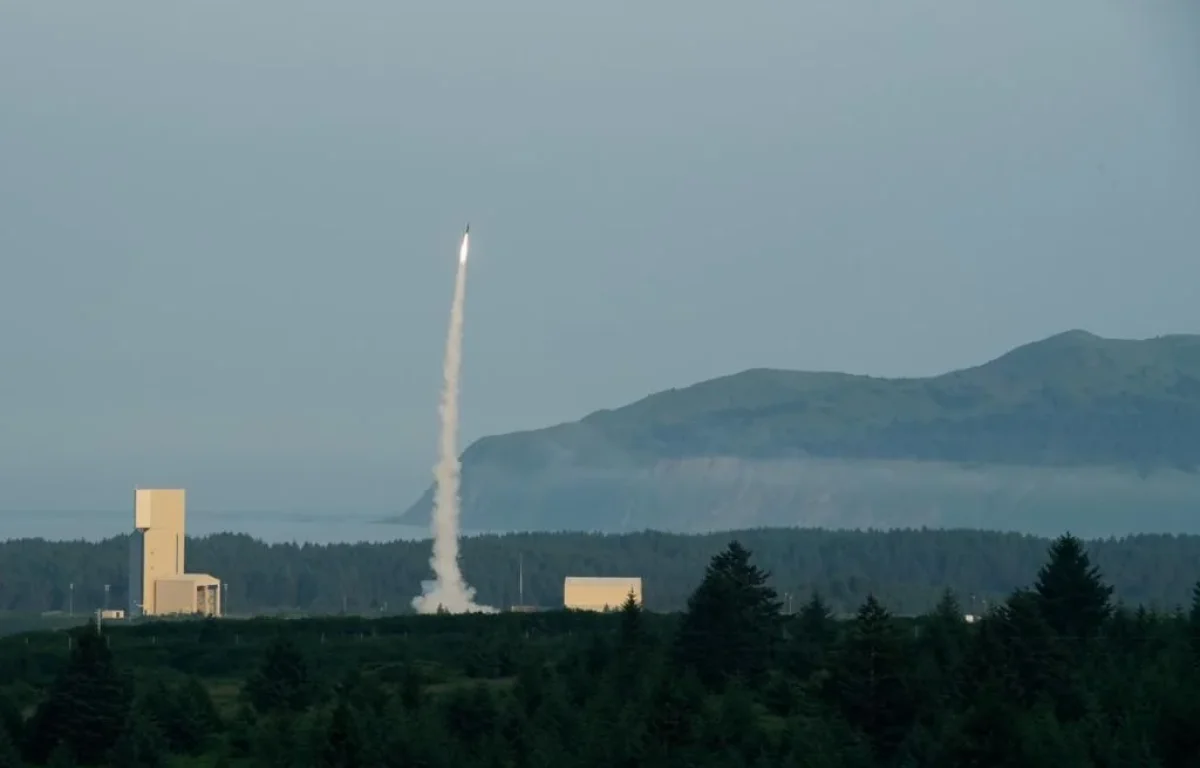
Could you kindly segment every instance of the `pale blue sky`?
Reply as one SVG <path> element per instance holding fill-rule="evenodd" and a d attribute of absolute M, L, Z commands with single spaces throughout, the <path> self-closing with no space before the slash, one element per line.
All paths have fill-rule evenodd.
<path fill-rule="evenodd" d="M 759 366 L 897 374 L 931 373 L 982 361 L 1022 342 L 1077 326 L 1115 337 L 1200 331 L 1200 8 L 1190 0 L 1079 0 L 735 3 L 533 2 L 354 2 L 56 3 L 28 0 L 0 5 L 0 509 L 125 508 L 134 484 L 188 486 L 192 508 L 403 510 L 425 486 L 434 455 L 436 402 L 457 238 L 470 219 L 475 249 L 468 289 L 462 439 L 567 420 L 668 387 Z"/>

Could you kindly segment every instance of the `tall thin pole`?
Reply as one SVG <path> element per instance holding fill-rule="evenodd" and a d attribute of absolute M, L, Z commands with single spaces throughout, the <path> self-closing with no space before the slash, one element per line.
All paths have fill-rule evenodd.
<path fill-rule="evenodd" d="M 523 591 L 523 553 L 519 553 L 519 605 L 524 606 Z"/>

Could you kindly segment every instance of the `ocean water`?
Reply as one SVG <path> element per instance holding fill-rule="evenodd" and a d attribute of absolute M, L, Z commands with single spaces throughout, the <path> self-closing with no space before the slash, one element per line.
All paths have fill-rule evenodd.
<path fill-rule="evenodd" d="M 297 542 L 302 543 L 382 542 L 400 539 L 411 540 L 430 538 L 429 527 L 404 525 L 379 521 L 383 515 L 362 513 L 210 512 L 188 510 L 187 529 L 190 537 L 229 532 L 246 534 L 269 543 Z M 24 538 L 43 538 L 51 540 L 100 540 L 129 532 L 132 525 L 132 511 L 116 512 L 38 512 L 0 511 L 0 541 Z"/>

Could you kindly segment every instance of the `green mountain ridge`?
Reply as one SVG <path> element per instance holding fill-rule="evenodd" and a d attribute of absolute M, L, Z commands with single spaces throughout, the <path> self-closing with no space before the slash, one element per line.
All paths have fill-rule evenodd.
<path fill-rule="evenodd" d="M 864 467 L 892 466 L 896 472 L 929 471 L 931 467 L 1115 468 L 1140 475 L 1193 473 L 1200 464 L 1200 335 L 1172 335 L 1143 340 L 1106 339 L 1077 329 L 1024 345 L 981 365 L 930 377 L 886 378 L 839 373 L 755 369 L 657 393 L 620 408 L 597 411 L 576 422 L 477 440 L 464 454 L 464 518 L 470 526 L 526 525 L 560 527 L 565 516 L 602 529 L 649 525 L 693 529 L 679 504 L 736 508 L 736 513 L 696 509 L 699 518 L 728 517 L 731 522 L 803 523 L 790 511 L 779 521 L 776 507 L 813 505 L 813 477 L 781 497 L 783 466 L 809 467 L 821 462 L 853 462 Z M 403 516 L 406 522 L 428 514 L 428 493 Z M 911 523 L 890 520 L 880 499 L 869 516 L 876 524 Z M 1178 493 L 1179 477 L 1171 477 L 1173 497 L 1191 504 L 1191 491 Z M 825 490 L 844 497 L 854 480 L 847 478 L 845 485 Z M 768 465 L 778 470 L 765 482 L 759 470 Z M 914 502 L 920 509 L 936 505 L 936 492 L 929 501 Z M 767 514 L 745 516 L 750 506 Z M 714 459 L 730 460 L 715 471 Z M 1043 470 L 1039 484 L 1053 477 Z M 915 524 L 928 524 L 929 514 Z"/>

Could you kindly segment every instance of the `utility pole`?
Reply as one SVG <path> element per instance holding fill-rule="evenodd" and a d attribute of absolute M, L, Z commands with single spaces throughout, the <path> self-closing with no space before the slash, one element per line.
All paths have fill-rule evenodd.
<path fill-rule="evenodd" d="M 109 603 L 110 585 L 105 583 L 104 588 L 104 610 L 108 610 L 110 606 L 109 607 Z"/>
<path fill-rule="evenodd" d="M 229 616 L 228 607 L 228 582 L 222 582 L 222 593 L 221 616 Z"/>
<path fill-rule="evenodd" d="M 524 606 L 523 591 L 523 553 L 519 553 L 519 595 L 518 604 L 523 607 Z"/>
<path fill-rule="evenodd" d="M 74 614 L 73 609 L 74 587 L 74 583 L 69 583 L 69 614 L 72 618 Z"/>

